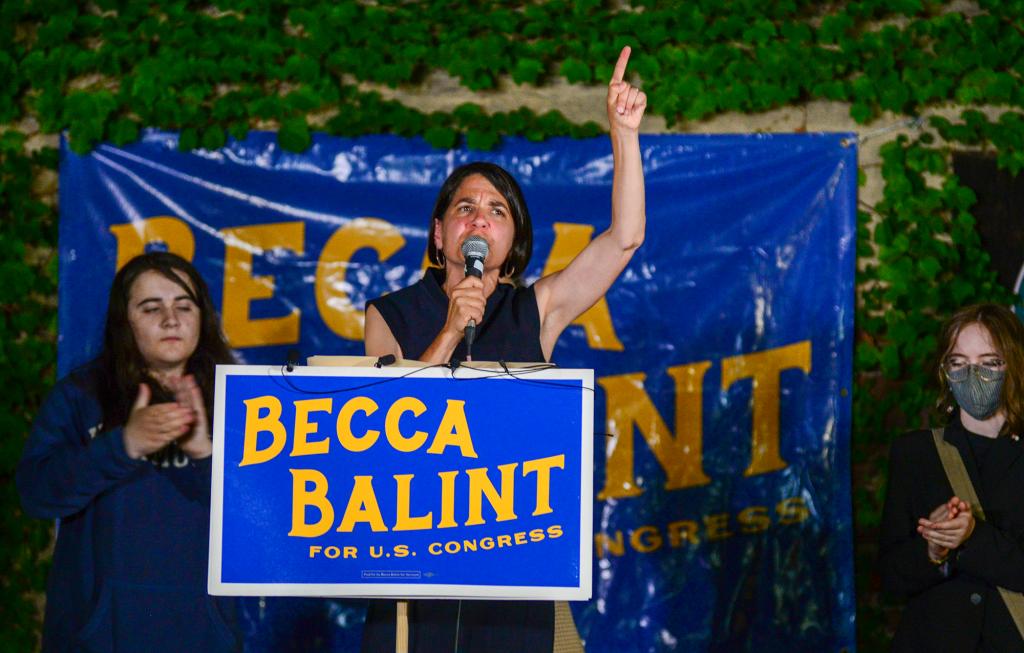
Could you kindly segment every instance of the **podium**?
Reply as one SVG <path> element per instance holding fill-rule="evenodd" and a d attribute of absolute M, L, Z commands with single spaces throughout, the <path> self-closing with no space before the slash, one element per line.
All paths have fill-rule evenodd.
<path fill-rule="evenodd" d="M 591 597 L 593 426 L 593 371 L 537 365 L 469 363 L 455 369 L 404 361 L 395 366 L 373 367 L 376 359 L 315 357 L 307 367 L 218 365 L 214 414 L 209 577 L 209 593 L 224 595 L 585 600 Z"/>

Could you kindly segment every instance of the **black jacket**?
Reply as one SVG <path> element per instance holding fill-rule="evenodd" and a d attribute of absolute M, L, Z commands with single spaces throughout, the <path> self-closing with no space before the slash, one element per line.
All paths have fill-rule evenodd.
<path fill-rule="evenodd" d="M 888 486 L 881 526 L 880 566 L 884 589 L 908 599 L 893 645 L 892 651 L 953 653 L 981 651 L 1024 652 L 1024 643 L 996 587 L 1000 586 L 1017 591 L 1024 590 L 1024 442 L 1007 437 L 997 438 L 986 458 L 985 477 L 981 479 L 968 442 L 968 434 L 957 419 L 946 427 L 945 440 L 957 446 L 984 509 L 987 520 L 977 520 L 975 530 L 945 568 L 930 563 L 925 539 L 916 531 L 917 521 L 954 496 L 929 430 L 909 432 L 896 440 L 891 447 Z"/>

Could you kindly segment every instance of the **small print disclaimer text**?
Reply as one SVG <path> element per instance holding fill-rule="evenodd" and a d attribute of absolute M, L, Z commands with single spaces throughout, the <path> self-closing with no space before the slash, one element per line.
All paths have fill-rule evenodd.
<path fill-rule="evenodd" d="M 421 579 L 421 571 L 385 570 L 363 570 L 360 575 L 364 579 L 389 579 L 400 580 Z"/>

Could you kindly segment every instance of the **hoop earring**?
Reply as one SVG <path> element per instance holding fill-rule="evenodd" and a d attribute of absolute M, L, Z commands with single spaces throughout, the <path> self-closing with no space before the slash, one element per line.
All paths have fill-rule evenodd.
<path fill-rule="evenodd" d="M 515 268 L 514 264 L 510 265 L 511 264 L 507 263 L 503 267 L 502 274 L 506 277 L 512 277 L 515 272 Z"/>
<path fill-rule="evenodd" d="M 436 255 L 438 265 L 443 269 L 446 265 L 446 259 L 444 254 L 442 250 L 437 250 Z"/>

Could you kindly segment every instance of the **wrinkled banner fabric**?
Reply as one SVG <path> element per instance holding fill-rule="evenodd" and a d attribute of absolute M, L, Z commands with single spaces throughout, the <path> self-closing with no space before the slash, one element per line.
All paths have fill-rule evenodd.
<path fill-rule="evenodd" d="M 837 651 L 854 647 L 849 441 L 855 239 L 856 149 L 849 134 L 720 136 L 668 135 L 642 137 L 648 222 L 647 239 L 605 298 L 562 335 L 552 359 L 562 367 L 595 369 L 594 599 L 572 607 L 588 651 Z M 148 132 L 139 143 L 122 148 L 105 145 L 82 157 L 64 148 L 60 174 L 59 368 L 61 375 L 97 354 L 109 285 L 118 263 L 145 249 L 171 249 L 191 259 L 208 281 L 227 334 L 243 363 L 284 364 L 291 350 L 312 354 L 362 354 L 362 311 L 366 300 L 413 283 L 421 274 L 431 209 L 442 180 L 458 163 L 488 159 L 512 171 L 523 187 L 534 221 L 534 249 L 528 281 L 561 267 L 609 222 L 612 158 L 608 140 L 507 140 L 495 152 L 437 151 L 418 140 L 379 136 L 350 140 L 320 136 L 304 155 L 280 151 L 272 134 L 259 133 L 215 151 L 178 152 L 175 133 Z M 358 602 L 252 598 L 241 603 L 248 650 L 351 650 L 358 645 L 362 609 Z"/>

